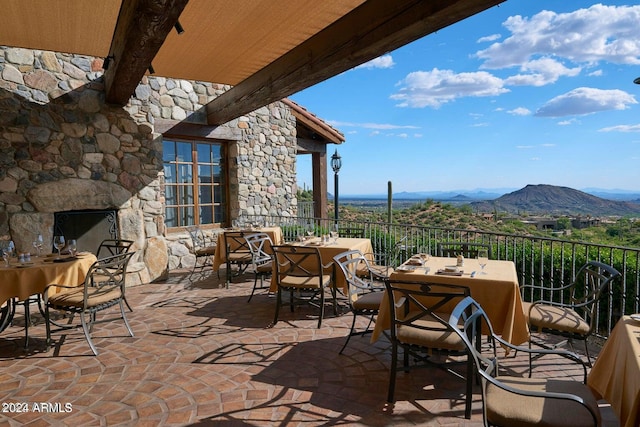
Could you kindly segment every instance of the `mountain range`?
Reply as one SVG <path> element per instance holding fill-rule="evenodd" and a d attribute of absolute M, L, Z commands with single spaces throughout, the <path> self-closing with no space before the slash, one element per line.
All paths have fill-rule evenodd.
<path fill-rule="evenodd" d="M 529 214 L 574 215 L 585 215 L 600 216 L 609 215 L 632 216 L 640 215 L 640 192 L 634 192 L 623 190 L 613 190 L 591 189 L 587 192 L 566 187 L 541 184 L 542 185 L 528 185 L 521 189 L 480 189 L 468 191 L 401 192 L 393 194 L 394 201 L 405 200 L 425 200 L 429 199 L 457 204 L 469 204 L 477 211 L 491 212 L 496 211 L 516 214 L 525 213 Z M 340 199 L 358 200 L 369 199 L 387 199 L 383 196 L 344 196 Z"/>
<path fill-rule="evenodd" d="M 492 211 L 507 212 L 516 214 L 525 212 L 531 214 L 574 215 L 590 215 L 594 216 L 615 215 L 640 215 L 640 201 L 626 201 L 605 199 L 585 192 L 566 187 L 547 185 L 528 185 L 521 189 L 501 196 L 491 201 L 483 201 L 469 203 L 478 211 Z"/>

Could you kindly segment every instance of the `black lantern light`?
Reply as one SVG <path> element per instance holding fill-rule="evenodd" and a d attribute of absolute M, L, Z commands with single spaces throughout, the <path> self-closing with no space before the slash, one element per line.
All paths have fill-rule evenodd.
<path fill-rule="evenodd" d="M 335 153 L 331 157 L 331 166 L 334 172 L 334 186 L 335 184 L 334 193 L 334 200 L 335 216 L 336 226 L 339 217 L 338 202 L 338 174 L 342 165 L 342 160 L 336 149 Z"/>

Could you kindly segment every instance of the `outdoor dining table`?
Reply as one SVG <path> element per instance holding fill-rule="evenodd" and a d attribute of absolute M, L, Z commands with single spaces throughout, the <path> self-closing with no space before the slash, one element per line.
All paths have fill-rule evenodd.
<path fill-rule="evenodd" d="M 360 250 L 365 256 L 372 257 L 373 249 L 371 240 L 367 238 L 352 238 L 338 237 L 336 240 L 330 239 L 329 242 L 323 243 L 320 238 L 315 238 L 309 239 L 303 242 L 297 242 L 291 243 L 292 245 L 303 246 L 317 247 L 320 253 L 322 264 L 329 266 L 325 269 L 325 273 L 334 274 L 334 264 L 333 257 L 343 252 L 351 250 Z M 348 284 L 343 274 L 340 269 L 336 269 L 334 288 L 341 290 L 348 295 Z M 271 282 L 270 291 L 275 292 L 278 290 L 274 273 Z"/>
<path fill-rule="evenodd" d="M 460 285 L 467 286 L 470 290 L 471 297 L 481 305 L 489 317 L 495 332 L 508 342 L 518 345 L 529 341 L 529 331 L 519 291 L 519 284 L 514 263 L 510 261 L 494 260 L 489 260 L 483 272 L 476 259 L 466 259 L 461 269 L 462 274 L 445 271 L 456 266 L 456 259 L 444 257 L 429 257 L 423 266 L 413 266 L 406 263 L 401 266 L 391 274 L 390 279 L 418 282 Z M 371 342 L 377 341 L 384 330 L 390 329 L 390 317 L 388 296 L 386 290 L 379 311 L 372 336 Z M 453 305 L 442 309 L 453 309 Z"/>
<path fill-rule="evenodd" d="M 87 252 L 79 254 L 75 257 L 65 257 L 58 259 L 54 256 L 44 256 L 33 258 L 31 262 L 25 263 L 12 262 L 9 267 L 0 266 L 0 305 L 15 299 L 16 302 L 27 301 L 34 295 L 41 295 L 49 284 L 72 285 L 79 285 L 83 283 L 86 275 L 92 265 L 96 260 L 96 255 Z"/>
<path fill-rule="evenodd" d="M 633 315 L 639 320 L 635 320 L 630 316 L 623 316 L 616 324 L 599 355 L 588 376 L 587 383 L 597 396 L 603 398 L 610 403 L 617 416 L 622 427 L 635 427 L 640 426 L 640 315 Z"/>
<path fill-rule="evenodd" d="M 260 232 L 266 233 L 271 239 L 274 245 L 282 244 L 284 241 L 282 229 L 278 226 L 272 227 L 263 227 L 254 229 L 232 230 L 233 229 L 226 230 L 218 234 L 217 239 L 217 244 L 213 262 L 213 270 L 218 271 L 221 265 L 226 263 L 227 260 L 226 249 L 224 234 L 227 231 L 243 231 L 247 235 Z M 269 253 L 271 251 L 270 247 L 265 247 L 265 251 Z"/>

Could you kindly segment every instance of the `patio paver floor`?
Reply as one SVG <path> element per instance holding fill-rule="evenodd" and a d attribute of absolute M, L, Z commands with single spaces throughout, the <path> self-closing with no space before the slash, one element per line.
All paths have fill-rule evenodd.
<path fill-rule="evenodd" d="M 45 353 L 43 320 L 38 313 L 33 314 L 36 324 L 30 328 L 30 350 L 24 351 L 24 317 L 20 309 L 12 326 L 0 334 L 0 407 L 0 426 L 48 425 L 225 426 L 318 426 L 337 425 L 360 426 L 482 426 L 480 396 L 474 393 L 472 420 L 464 419 L 464 383 L 439 369 L 415 369 L 408 376 L 399 371 L 395 405 L 386 404 L 390 344 L 384 338 L 372 345 L 367 337 L 353 337 L 343 355 L 338 354 L 351 324 L 351 314 L 335 316 L 327 303 L 322 328 L 317 329 L 317 308 L 299 306 L 293 314 L 284 306 L 278 324 L 271 326 L 276 299 L 261 292 L 247 303 L 253 282 L 251 275 L 232 283 L 228 290 L 215 274 L 193 284 L 187 280 L 188 272 L 175 270 L 166 281 L 133 287 L 127 290 L 127 299 L 135 310 L 126 314 L 136 337 L 129 337 L 121 320 L 95 325 L 93 339 L 101 355 L 93 356 L 80 328 L 54 333 L 54 346 Z M 563 359 L 537 360 L 535 374 L 580 378 L 580 371 Z M 518 375 L 527 371 L 527 359 L 521 356 L 506 358 L 503 364 Z M 605 404 L 603 412 L 607 426 L 616 427 L 618 422 Z M 28 412 L 18 412 L 9 403 L 17 403 Z"/>

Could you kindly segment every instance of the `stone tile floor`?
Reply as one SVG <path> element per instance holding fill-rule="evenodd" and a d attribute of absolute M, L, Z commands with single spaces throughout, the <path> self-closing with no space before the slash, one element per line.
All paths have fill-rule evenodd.
<path fill-rule="evenodd" d="M 54 347 L 45 352 L 43 317 L 33 314 L 36 325 L 31 328 L 29 350 L 24 350 L 24 316 L 19 310 L 13 324 L 0 335 L 0 426 L 98 426 L 113 425 L 130 426 L 330 426 L 482 426 L 480 395 L 474 394 L 472 420 L 464 419 L 464 383 L 439 369 L 418 369 L 398 375 L 395 405 L 386 404 L 390 344 L 384 338 L 371 345 L 369 336 L 353 338 L 342 356 L 338 354 L 350 326 L 351 314 L 335 316 L 328 305 L 322 327 L 317 329 L 317 309 L 300 306 L 293 314 L 287 309 L 281 311 L 281 321 L 272 326 L 275 299 L 262 292 L 246 303 L 253 282 L 250 276 L 235 282 L 227 290 L 215 274 L 193 283 L 188 281 L 186 271 L 175 271 L 166 281 L 130 288 L 127 297 L 135 311 L 126 314 L 136 337 L 129 337 L 120 320 L 96 325 L 93 335 L 100 356 L 93 356 L 80 328 L 54 333 Z M 538 360 L 534 375 L 580 378 L 580 372 L 563 359 Z M 504 365 L 516 375 L 526 373 L 527 359 L 520 356 L 505 359 Z M 614 427 L 618 424 L 608 405 L 603 401 L 604 425 Z"/>

